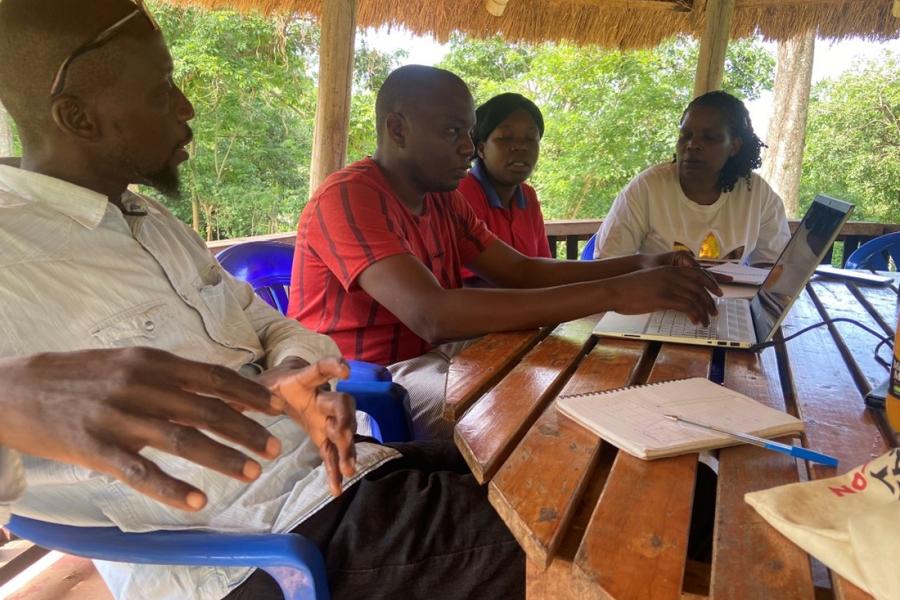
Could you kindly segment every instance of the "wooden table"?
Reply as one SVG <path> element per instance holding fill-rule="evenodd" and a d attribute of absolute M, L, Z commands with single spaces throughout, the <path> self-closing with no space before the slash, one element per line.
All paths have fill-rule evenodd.
<path fill-rule="evenodd" d="M 455 440 L 479 481 L 489 486 L 489 499 L 527 553 L 528 598 L 761 598 L 814 598 L 814 587 L 829 587 L 828 571 L 763 521 L 743 500 L 744 493 L 809 478 L 819 479 L 845 472 L 897 444 L 882 415 L 865 408 L 863 395 L 887 377 L 887 370 L 873 358 L 877 338 L 848 323 L 820 327 L 780 346 L 759 353 L 627 340 L 598 339 L 590 333 L 600 315 L 545 330 L 488 335 L 454 358 L 449 374 L 445 417 L 456 421 Z M 699 455 L 694 454 L 646 462 L 619 451 L 555 410 L 557 394 L 580 393 L 693 376 L 709 376 L 712 371 L 724 375 L 724 385 L 803 418 L 807 427 L 802 443 L 840 458 L 838 469 L 809 464 L 749 445 L 720 450 L 712 565 L 687 560 L 687 544 Z M 892 337 L 897 319 L 897 294 L 893 288 L 868 287 L 814 278 L 781 327 L 784 337 L 824 317 L 852 317 Z M 832 576 L 834 593 L 838 598 L 861 598 L 867 595 L 839 576 Z M 883 346 L 881 357 L 891 355 Z"/>

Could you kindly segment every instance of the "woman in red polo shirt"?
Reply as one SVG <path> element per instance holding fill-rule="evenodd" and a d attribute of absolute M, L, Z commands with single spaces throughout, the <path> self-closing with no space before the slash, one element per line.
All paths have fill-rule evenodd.
<path fill-rule="evenodd" d="M 473 139 L 476 149 L 473 166 L 467 177 L 460 182 L 459 189 L 477 214 L 500 239 L 523 254 L 534 257 L 551 257 L 540 206 L 534 188 L 525 183 L 537 163 L 541 138 L 544 132 L 544 122 L 541 112 L 532 101 L 517 93 L 504 93 L 492 98 L 477 108 Z M 472 273 L 464 272 L 464 276 L 473 277 Z"/>

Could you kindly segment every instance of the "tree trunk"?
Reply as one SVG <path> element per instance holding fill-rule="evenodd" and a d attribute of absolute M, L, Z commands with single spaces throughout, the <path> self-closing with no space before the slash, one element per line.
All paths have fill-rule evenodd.
<path fill-rule="evenodd" d="M 0 157 L 8 157 L 13 155 L 13 130 L 14 124 L 5 109 L 0 104 Z"/>
<path fill-rule="evenodd" d="M 789 218 L 796 218 L 799 213 L 799 190 L 806 130 L 807 114 L 810 93 L 815 41 L 815 28 L 778 44 L 776 73 L 774 89 L 773 110 L 766 141 L 769 147 L 765 154 L 762 175 L 782 198 Z"/>
<path fill-rule="evenodd" d="M 200 212 L 201 208 L 199 200 L 196 198 L 191 198 L 192 210 L 192 227 L 199 235 L 200 231 Z"/>

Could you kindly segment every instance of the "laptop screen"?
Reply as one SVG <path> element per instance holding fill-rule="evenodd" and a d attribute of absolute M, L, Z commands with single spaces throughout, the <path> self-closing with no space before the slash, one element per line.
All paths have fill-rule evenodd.
<path fill-rule="evenodd" d="M 758 342 L 768 341 L 774 334 L 790 307 L 801 292 L 837 236 L 853 208 L 851 204 L 819 194 L 813 201 L 796 230 L 757 293 L 751 300 L 750 305 Z"/>

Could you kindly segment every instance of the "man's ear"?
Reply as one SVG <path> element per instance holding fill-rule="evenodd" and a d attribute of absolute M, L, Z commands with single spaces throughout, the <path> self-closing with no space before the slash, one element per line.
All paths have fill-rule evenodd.
<path fill-rule="evenodd" d="M 54 122 L 64 133 L 86 140 L 95 140 L 101 135 L 99 125 L 93 115 L 87 110 L 82 101 L 73 96 L 63 95 L 53 100 L 51 107 L 51 112 Z"/>
<path fill-rule="evenodd" d="M 401 113 L 394 112 L 387 114 L 385 121 L 385 126 L 388 137 L 399 147 L 405 147 L 405 142 L 407 123 L 405 117 Z"/>

